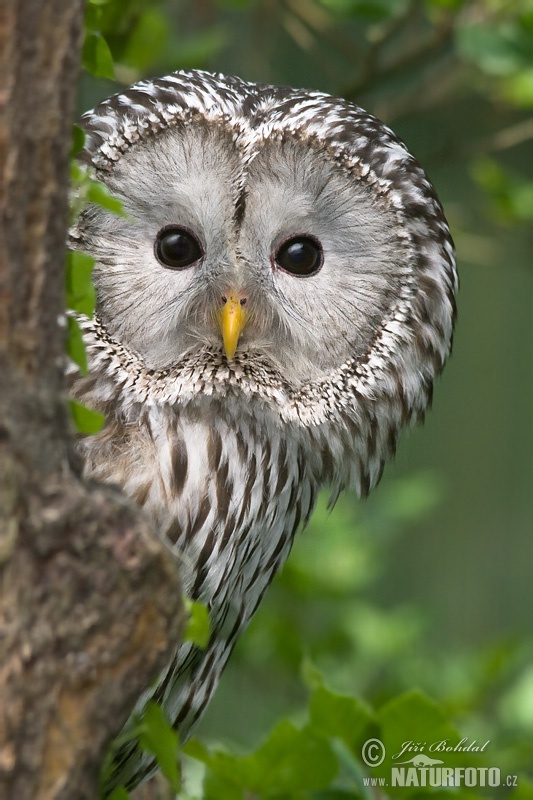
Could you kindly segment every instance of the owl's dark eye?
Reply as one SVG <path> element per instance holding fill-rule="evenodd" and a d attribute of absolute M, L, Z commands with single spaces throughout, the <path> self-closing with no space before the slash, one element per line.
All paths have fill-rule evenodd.
<path fill-rule="evenodd" d="M 199 260 L 203 254 L 203 250 L 196 236 L 190 231 L 186 229 L 178 227 L 168 227 L 162 229 L 158 234 L 155 243 L 155 254 L 160 263 L 169 268 L 179 270 L 187 268 Z"/>
<path fill-rule="evenodd" d="M 291 239 L 283 243 L 275 255 L 275 262 L 278 267 L 291 274 L 297 276 L 310 276 L 315 274 L 321 269 L 323 262 L 323 252 L 319 242 L 310 237 L 301 236 Z"/>

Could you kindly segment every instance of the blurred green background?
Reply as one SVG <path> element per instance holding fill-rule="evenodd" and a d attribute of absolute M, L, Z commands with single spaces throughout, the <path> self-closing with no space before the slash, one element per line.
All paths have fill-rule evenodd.
<path fill-rule="evenodd" d="M 162 2 L 95 0 L 88 7 L 85 61 L 93 74 L 81 77 L 79 112 L 138 78 L 194 67 L 235 74 L 250 80 L 314 88 L 351 98 L 390 124 L 420 160 L 439 192 L 455 238 L 460 275 L 459 318 L 452 358 L 436 388 L 434 406 L 424 427 L 404 435 L 396 462 L 387 468 L 381 484 L 366 503 L 345 495 L 331 514 L 322 502 L 308 530 L 300 535 L 284 573 L 279 576 L 234 655 L 198 733 L 206 739 L 255 745 L 281 715 L 300 714 L 307 700 L 302 664 L 320 669 L 331 687 L 357 695 L 376 706 L 402 691 L 419 687 L 441 703 L 465 735 L 492 738 L 494 763 L 528 771 L 533 764 L 533 510 L 532 463 L 533 333 L 533 0 L 375 0 L 167 0 Z"/>

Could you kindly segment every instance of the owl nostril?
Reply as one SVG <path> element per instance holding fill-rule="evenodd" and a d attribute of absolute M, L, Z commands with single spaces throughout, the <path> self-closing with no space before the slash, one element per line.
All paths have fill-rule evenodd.
<path fill-rule="evenodd" d="M 229 295 L 222 295 L 220 299 L 223 306 L 228 302 L 228 299 L 234 303 L 239 305 L 243 307 L 247 304 L 247 297 L 241 297 L 237 294 L 232 293 Z"/>

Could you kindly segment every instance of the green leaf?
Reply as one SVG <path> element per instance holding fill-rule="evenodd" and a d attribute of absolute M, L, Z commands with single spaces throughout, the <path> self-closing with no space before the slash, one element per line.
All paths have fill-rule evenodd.
<path fill-rule="evenodd" d="M 78 366 L 83 375 L 87 374 L 88 369 L 84 342 L 78 322 L 74 317 L 67 316 L 67 326 L 66 349 L 68 354 L 71 358 Z"/>
<path fill-rule="evenodd" d="M 105 417 L 100 413 L 88 408 L 74 400 L 69 400 L 69 404 L 74 421 L 78 432 L 85 434 L 94 434 L 101 430 L 105 421 Z"/>
<path fill-rule="evenodd" d="M 112 195 L 105 185 L 92 177 L 90 172 L 82 165 L 75 160 L 71 161 L 71 182 L 73 190 L 71 197 L 72 214 L 75 221 L 87 203 L 92 203 L 108 210 L 120 216 L 126 216 L 122 203 L 116 196 Z"/>
<path fill-rule="evenodd" d="M 96 204 L 119 215 L 124 215 L 124 211 L 122 203 L 119 199 L 111 194 L 106 186 L 102 183 L 91 179 L 88 184 L 86 195 L 88 201 Z"/>
<path fill-rule="evenodd" d="M 208 765 L 212 757 L 206 745 L 198 739 L 193 738 L 188 740 L 186 744 L 183 747 L 183 752 L 187 755 L 199 761 L 204 764 Z"/>
<path fill-rule="evenodd" d="M 108 800 L 129 800 L 130 796 L 127 790 L 123 787 L 117 787 L 110 795 Z"/>
<path fill-rule="evenodd" d="M 282 720 L 271 732 L 267 740 L 252 754 L 242 757 L 233 755 L 220 750 L 211 752 L 199 742 L 190 742 L 184 750 L 187 754 L 205 763 L 216 780 L 206 785 L 224 787 L 225 796 L 232 799 L 235 793 L 230 791 L 231 787 L 260 796 L 282 795 L 294 792 L 311 791 L 326 788 L 337 773 L 337 760 L 328 742 L 316 734 L 309 726 L 299 729 L 287 720 Z"/>
<path fill-rule="evenodd" d="M 210 627 L 209 612 L 206 606 L 199 602 L 184 597 L 184 602 L 185 608 L 189 615 L 183 636 L 183 641 L 190 641 L 197 646 L 203 649 L 208 645 L 210 634 Z"/>
<path fill-rule="evenodd" d="M 337 758 L 339 766 L 339 776 L 342 782 L 338 785 L 349 785 L 352 789 L 356 786 L 356 791 L 361 792 L 366 798 L 366 793 L 364 789 L 364 779 L 366 775 L 366 765 L 361 764 L 361 756 L 362 748 L 357 750 L 355 753 L 348 749 L 341 739 L 334 739 L 332 742 L 332 748 Z"/>
<path fill-rule="evenodd" d="M 308 791 L 328 787 L 337 772 L 337 761 L 328 742 L 321 737 L 317 736 L 310 726 L 299 729 L 287 720 L 282 720 L 273 730 L 264 744 L 253 754 L 243 759 L 247 764 L 252 782 L 249 788 L 253 790 L 281 794 L 294 791 Z"/>
<path fill-rule="evenodd" d="M 94 264 L 94 259 L 86 253 L 75 251 L 68 251 L 67 256 L 66 279 L 66 303 L 68 308 L 84 314 L 87 316 L 92 316 L 95 305 L 95 292 L 92 280 L 92 272 Z"/>
<path fill-rule="evenodd" d="M 91 180 L 87 171 L 88 170 L 75 160 L 73 160 L 70 165 L 71 177 L 71 182 L 74 188 L 77 188 L 84 185 Z"/>
<path fill-rule="evenodd" d="M 224 778 L 212 772 L 208 771 L 205 776 L 203 786 L 203 795 L 202 800 L 243 800 L 243 791 L 240 787 L 235 785 L 232 781 Z"/>
<path fill-rule="evenodd" d="M 77 124 L 73 124 L 72 128 L 72 132 L 71 157 L 75 157 L 83 148 L 85 140 L 85 133 L 83 129 Z"/>
<path fill-rule="evenodd" d="M 107 78 L 113 80 L 115 77 L 112 54 L 107 43 L 101 34 L 98 31 L 90 30 L 86 32 L 82 55 L 82 60 L 84 69 L 96 77 Z"/>
<path fill-rule="evenodd" d="M 387 757 L 382 765 L 386 775 L 390 767 L 413 757 L 418 753 L 422 753 L 432 758 L 441 759 L 439 744 L 447 741 L 451 746 L 460 743 L 461 735 L 450 723 L 440 706 L 420 691 L 413 690 L 396 697 L 378 710 L 377 719 L 381 727 L 380 739 L 383 743 Z M 469 758 L 468 754 L 458 752 L 453 754 L 453 761 L 446 761 L 446 766 L 461 767 Z"/>
<path fill-rule="evenodd" d="M 316 689 L 311 696 L 310 707 L 310 720 L 312 728 L 318 733 L 326 737 L 338 737 L 353 751 L 360 748 L 365 732 L 375 719 L 369 709 L 355 697 L 333 693 L 323 686 Z"/>
<path fill-rule="evenodd" d="M 143 712 L 139 737 L 139 744 L 142 749 L 154 755 L 160 770 L 170 783 L 173 791 L 178 792 L 180 788 L 180 779 L 178 762 L 179 736 L 169 723 L 161 706 L 149 700 Z"/>

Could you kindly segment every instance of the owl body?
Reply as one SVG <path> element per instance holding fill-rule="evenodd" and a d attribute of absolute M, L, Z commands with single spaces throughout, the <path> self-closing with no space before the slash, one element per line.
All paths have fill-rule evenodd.
<path fill-rule="evenodd" d="M 123 203 L 124 217 L 89 205 L 70 234 L 72 245 L 95 256 L 96 316 L 82 321 L 90 374 L 73 382 L 72 396 L 107 415 L 103 431 L 80 442 L 86 476 L 119 486 L 152 516 L 159 532 L 180 560 L 184 591 L 210 608 L 211 636 L 206 651 L 182 644 L 152 694 L 161 701 L 184 739 L 204 710 L 235 642 L 291 548 L 295 530 L 308 519 L 319 487 L 330 486 L 333 500 L 347 486 L 364 496 L 377 482 L 403 427 L 421 419 L 451 346 L 457 282 L 451 238 L 437 197 L 422 169 L 390 130 L 357 106 L 322 94 L 246 83 L 237 79 L 195 71 L 139 84 L 101 104 L 82 119 L 87 132 L 85 160 Z M 151 767 L 132 747 L 119 754 L 114 782 L 134 785 Z"/>

